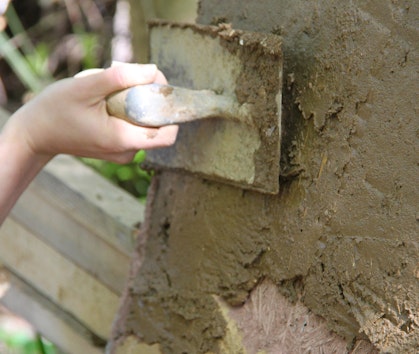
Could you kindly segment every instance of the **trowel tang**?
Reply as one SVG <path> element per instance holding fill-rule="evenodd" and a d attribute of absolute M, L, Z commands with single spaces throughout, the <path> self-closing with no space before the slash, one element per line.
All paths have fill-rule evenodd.
<path fill-rule="evenodd" d="M 123 90 L 111 95 L 107 99 L 107 107 L 108 113 L 114 116 L 128 121 L 137 125 L 152 127 L 158 127 L 167 125 L 184 123 L 196 120 L 214 117 L 236 120 L 239 120 L 248 118 L 247 110 L 245 105 L 240 106 L 234 98 L 218 94 L 210 90 L 194 90 L 174 86 L 157 84 L 149 84 L 145 85 L 139 85 Z"/>

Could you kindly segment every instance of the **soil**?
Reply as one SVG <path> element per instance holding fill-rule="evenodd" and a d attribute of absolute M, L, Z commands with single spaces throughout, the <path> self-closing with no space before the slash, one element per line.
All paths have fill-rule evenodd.
<path fill-rule="evenodd" d="M 192 353 L 219 352 L 229 326 L 216 298 L 221 298 L 232 308 L 246 304 L 252 290 L 267 278 L 291 302 L 299 301 L 313 313 L 324 318 L 328 327 L 344 339 L 349 352 L 356 349 L 357 340 L 367 340 L 382 352 L 397 353 L 415 353 L 419 351 L 419 302 L 418 185 L 418 99 L 417 92 L 419 3 L 412 1 L 331 2 L 322 0 L 312 1 L 217 1 L 201 0 L 198 21 L 204 24 L 219 22 L 220 18 L 240 29 L 280 34 L 283 38 L 284 74 L 282 117 L 283 121 L 280 193 L 273 196 L 241 189 L 205 180 L 191 174 L 165 170 L 156 175 L 149 207 L 150 218 L 145 233 L 148 237 L 141 260 L 143 264 L 132 277 L 125 305 L 116 328 L 116 338 L 131 332 L 146 343 L 159 343 L 164 353 Z M 258 85 L 256 77 L 247 84 Z"/>

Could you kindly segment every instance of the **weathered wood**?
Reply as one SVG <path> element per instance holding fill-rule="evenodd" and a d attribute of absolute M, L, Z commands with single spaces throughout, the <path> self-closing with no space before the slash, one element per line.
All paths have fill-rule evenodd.
<path fill-rule="evenodd" d="M 12 218 L 32 232 L 38 238 L 50 245 L 76 264 L 91 274 L 113 291 L 118 294 L 122 292 L 129 267 L 129 257 L 132 251 L 137 230 L 137 224 L 143 221 L 144 208 L 135 198 L 106 180 L 76 159 L 69 156 L 58 156 L 35 179 L 22 196 L 10 214 Z M 7 121 L 9 113 L 0 109 L 0 127 Z M 4 232 L 0 229 L 0 235 Z"/>
<path fill-rule="evenodd" d="M 138 224 L 143 222 L 144 208 L 133 196 L 114 185 L 74 158 L 62 155 L 53 159 L 35 179 L 32 184 L 31 192 L 37 191 L 42 198 L 53 206 L 62 210 L 62 212 L 101 239 L 128 255 L 132 253 Z M 18 208 L 14 208 L 11 214 L 18 218 L 22 208 L 41 208 L 44 201 L 37 203 L 32 203 L 26 206 L 19 201 Z M 0 108 L 0 128 L 4 125 L 10 114 Z M 25 219 L 27 224 L 31 222 L 26 215 Z"/>
<path fill-rule="evenodd" d="M 129 256 L 132 252 L 137 230 L 137 224 L 143 221 L 144 207 L 135 198 L 106 180 L 76 159 L 68 156 L 59 156 L 46 167 L 33 182 L 22 196 L 11 213 L 12 217 L 69 258 L 82 267 L 96 276 L 114 291 L 121 292 L 128 268 Z M 3 126 L 9 117 L 9 113 L 0 109 L 0 126 Z"/>
<path fill-rule="evenodd" d="M 73 218 L 111 244 L 131 255 L 133 248 L 138 224 L 143 222 L 144 206 L 128 193 L 117 187 L 80 162 L 75 163 L 74 158 L 67 156 L 59 156 L 46 166 L 43 172 L 48 173 L 53 176 L 60 182 L 57 186 L 52 185 L 48 187 L 52 189 L 48 195 L 52 195 L 54 190 L 59 197 L 58 201 L 54 198 L 56 204 L 67 210 Z"/>
<path fill-rule="evenodd" d="M 118 297 L 122 292 L 129 269 L 130 255 L 133 251 L 138 225 L 144 221 L 144 207 L 135 198 L 111 183 L 73 157 L 59 155 L 44 168 L 23 194 L 0 230 L 0 260 L 9 270 L 12 280 L 11 288 L 3 299 L 5 306 L 27 319 L 44 335 L 66 351 L 73 353 L 98 353 L 102 351 L 92 345 L 92 338 L 106 341 L 119 303 Z M 0 108 L 0 128 L 4 125 L 10 114 Z"/>
<path fill-rule="evenodd" d="M 112 322 L 118 306 L 118 296 L 83 270 L 61 255 L 48 245 L 38 239 L 29 231 L 9 217 L 3 225 L 0 237 L 0 260 L 33 287 L 47 296 L 65 310 L 77 318 L 88 328 L 102 338 L 108 338 Z"/>
<path fill-rule="evenodd" d="M 74 158 L 67 156 L 59 156 L 52 161 L 36 178 L 19 200 L 0 230 L 0 260 L 26 283 L 28 287 L 46 297 L 59 308 L 101 338 L 107 339 L 113 319 L 118 306 L 118 297 L 123 289 L 129 266 L 129 257 L 134 248 L 137 225 L 143 221 L 144 207 L 134 198 L 109 182 Z M 37 311 L 32 316 L 22 313 L 36 326 L 43 323 Z M 0 109 L 0 127 L 7 121 L 9 114 Z M 44 334 L 53 340 L 52 328 L 48 327 Z M 29 291 L 24 290 L 25 298 L 30 297 Z M 82 352 L 77 349 L 70 352 Z"/>
<path fill-rule="evenodd" d="M 129 267 L 129 255 L 127 251 L 122 251 L 96 234 L 94 228 L 97 221 L 92 219 L 92 224 L 87 227 L 79 222 L 73 216 L 77 211 L 72 212 L 70 208 L 76 208 L 82 203 L 89 203 L 85 201 L 77 201 L 73 194 L 78 193 L 78 188 L 70 189 L 63 185 L 63 181 L 57 178 L 52 174 L 45 172 L 35 180 L 23 195 L 11 213 L 11 218 L 31 231 L 36 237 L 45 242 L 97 278 L 116 293 L 120 295 L 124 286 Z"/>
<path fill-rule="evenodd" d="M 96 354 L 103 353 L 103 349 L 95 344 L 101 341 L 73 317 L 48 299 L 24 281 L 3 267 L 2 271 L 6 273 L 9 279 L 9 287 L 4 296 L 0 298 L 0 302 L 14 313 L 28 320 L 36 329 L 40 333 L 66 353 L 83 353 Z"/>

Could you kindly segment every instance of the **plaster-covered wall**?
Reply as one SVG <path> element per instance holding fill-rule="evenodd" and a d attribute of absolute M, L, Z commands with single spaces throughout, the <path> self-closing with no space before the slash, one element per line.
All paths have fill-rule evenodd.
<path fill-rule="evenodd" d="M 249 302 L 249 293 L 266 282 L 273 284 L 279 294 L 323 317 L 328 327 L 341 336 L 350 349 L 359 338 L 366 338 L 384 353 L 413 353 L 419 350 L 419 336 L 418 145 L 418 5 L 418 1 L 376 0 L 369 1 L 201 0 L 198 22 L 206 24 L 224 21 L 239 29 L 277 33 L 283 37 L 284 62 L 282 172 L 280 194 L 272 196 L 242 190 L 173 171 L 164 171 L 155 178 L 148 209 L 150 214 L 143 233 L 149 239 L 133 264 L 143 262 L 142 267 L 133 266 L 133 276 L 115 330 L 116 339 L 131 333 L 146 343 L 157 343 L 164 353 L 185 353 L 226 352 L 235 352 L 232 342 L 242 340 L 252 318 L 239 326 L 235 338 L 222 307 L 240 307 Z M 268 295 L 265 301 L 275 308 Z"/>

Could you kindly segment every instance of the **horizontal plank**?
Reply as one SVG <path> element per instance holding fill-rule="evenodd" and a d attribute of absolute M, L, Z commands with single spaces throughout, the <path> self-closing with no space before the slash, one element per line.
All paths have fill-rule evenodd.
<path fill-rule="evenodd" d="M 144 222 L 144 206 L 131 195 L 113 184 L 79 161 L 72 157 L 61 154 L 48 164 L 35 180 L 35 184 L 41 193 L 45 191 L 44 196 L 49 199 L 52 204 L 60 208 L 82 225 L 96 234 L 101 238 L 130 255 L 134 249 L 135 241 L 139 224 Z"/>
<path fill-rule="evenodd" d="M 41 241 L 30 232 L 12 219 L 8 218 L 3 224 L 0 239 L 0 261 L 34 288 L 60 306 L 63 310 L 68 312 L 101 338 L 108 338 L 114 316 L 118 308 L 119 301 L 118 296 L 97 280 L 45 243 Z"/>
<path fill-rule="evenodd" d="M 32 184 L 21 197 L 10 216 L 16 222 L 28 229 L 35 236 L 52 247 L 74 263 L 88 272 L 117 294 L 121 294 L 126 281 L 129 269 L 130 258 L 127 253 L 98 237 L 91 229 L 87 229 L 59 206 L 51 203 L 51 199 L 47 196 L 50 191 L 49 186 L 48 180 L 55 179 L 46 174 Z M 39 187 L 41 179 L 44 185 Z M 4 232 L 0 228 L 0 235 Z"/>
<path fill-rule="evenodd" d="M 131 254 L 134 248 L 138 225 L 144 221 L 144 206 L 130 194 L 113 184 L 75 158 L 63 154 L 53 159 L 40 173 L 31 184 L 32 191 L 36 190 L 38 194 L 51 205 L 61 210 L 63 214 L 74 220 L 99 238 L 129 255 Z M 20 200 L 11 213 L 18 219 L 21 208 L 40 208 L 41 204 L 31 204 L 26 207 Z M 5 124 L 10 114 L 0 108 L 0 128 Z M 28 224 L 33 220 L 21 217 L 20 219 Z"/>
<path fill-rule="evenodd" d="M 103 348 L 104 342 L 98 338 L 69 314 L 63 310 L 29 285 L 11 272 L 3 268 L 2 272 L 5 272 L 9 279 L 9 286 L 7 292 L 0 299 L 0 303 L 14 313 L 30 322 L 36 329 L 40 333 L 63 351 L 69 353 L 87 353 L 96 354 L 103 353 Z M 100 342 L 100 346 L 96 345 Z"/>
<path fill-rule="evenodd" d="M 94 171 L 76 159 L 69 156 L 58 156 L 50 162 L 25 191 L 11 212 L 11 217 L 43 241 L 62 254 L 71 261 L 91 274 L 117 294 L 122 294 L 129 268 L 130 256 L 133 250 L 137 233 L 137 224 L 142 222 L 144 217 L 144 206 L 129 194 L 120 188 L 112 184 Z M 10 114 L 0 108 L 0 127 L 6 122 Z"/>

